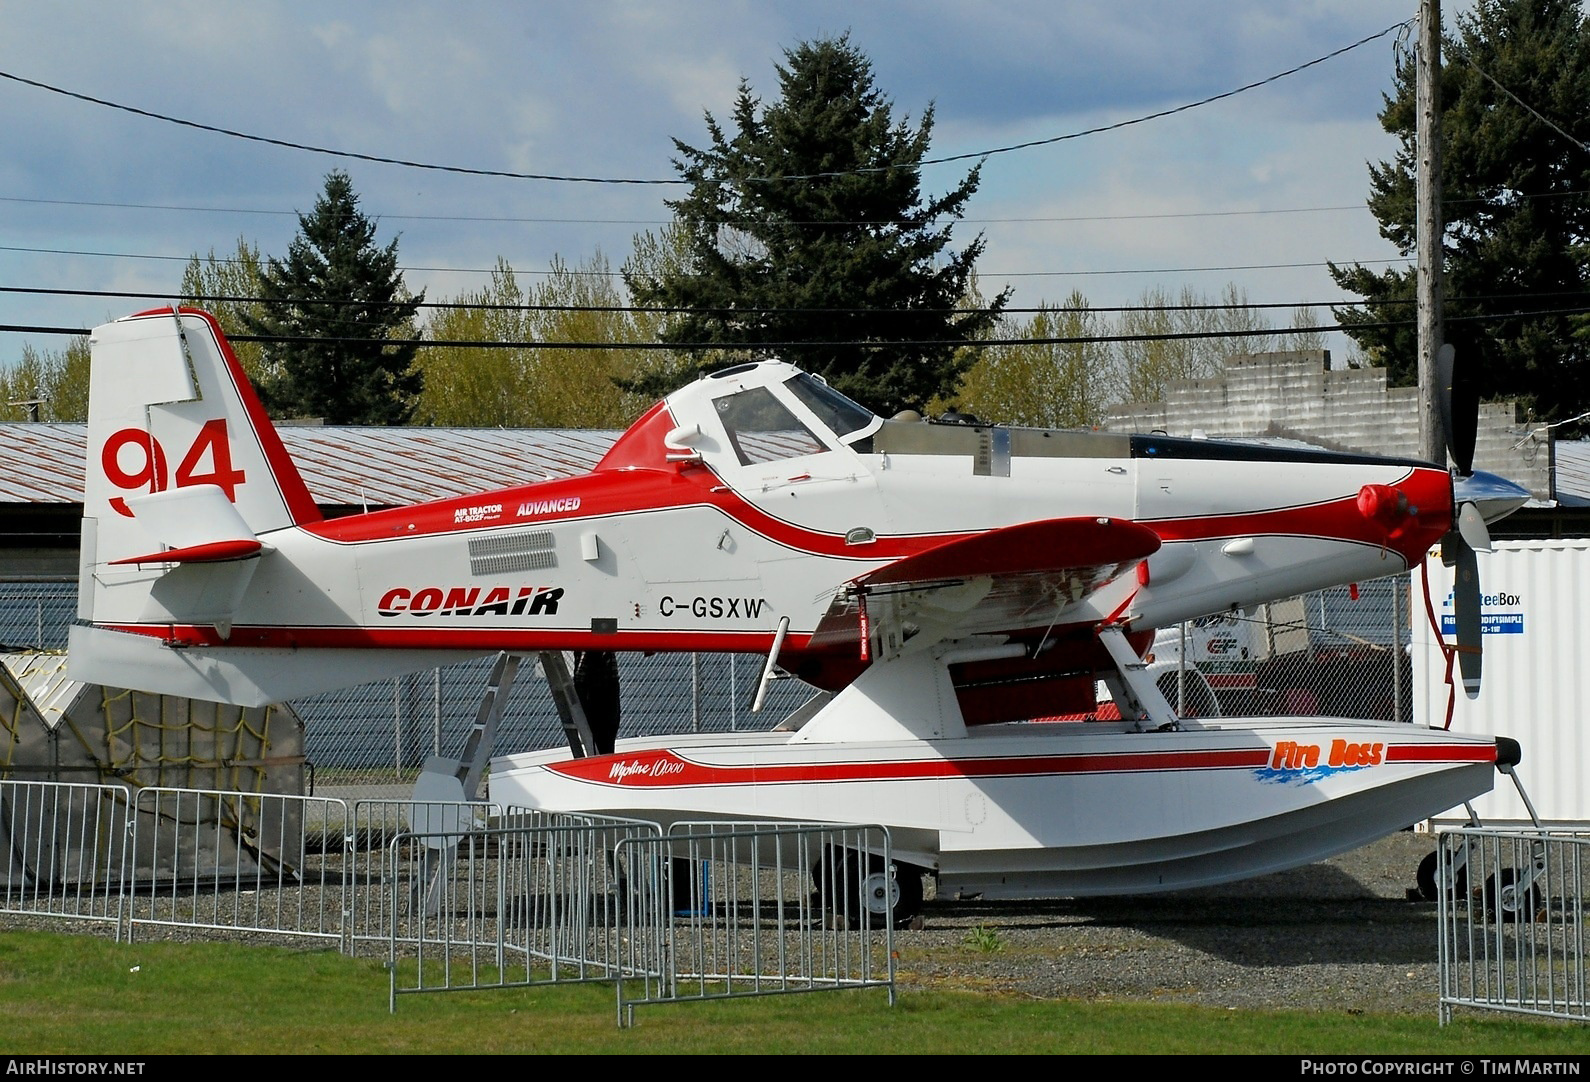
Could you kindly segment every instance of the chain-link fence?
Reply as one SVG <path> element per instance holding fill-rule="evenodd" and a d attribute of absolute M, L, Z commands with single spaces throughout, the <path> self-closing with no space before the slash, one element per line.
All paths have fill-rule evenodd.
<path fill-rule="evenodd" d="M 76 580 L 68 582 L 49 582 L 0 584 L 0 646 L 14 651 L 27 650 L 65 651 L 69 628 L 75 617 L 78 597 Z"/>
<path fill-rule="evenodd" d="M 429 755 L 458 756 L 486 693 L 493 658 L 486 658 L 298 700 L 293 705 L 305 723 L 307 755 L 318 769 L 358 770 L 364 783 L 378 781 L 386 771 L 408 779 Z M 618 656 L 623 738 L 673 732 L 718 732 L 768 728 L 815 692 L 795 679 L 775 682 L 759 715 L 748 712 L 762 668 L 760 658 L 725 654 L 660 654 L 648 656 L 628 653 Z M 538 665 L 526 662 L 506 698 L 496 737 L 498 751 L 535 750 L 567 743 L 564 728 Z"/>
<path fill-rule="evenodd" d="M 1412 635 L 1409 576 L 1399 575 L 1194 621 L 1163 634 L 1155 649 L 1170 650 L 1203 673 L 1226 715 L 1307 714 L 1415 721 L 1407 647 Z M 458 756 L 486 693 L 493 658 L 486 658 L 298 700 L 291 704 L 305 723 L 305 754 L 322 784 L 349 781 L 364 785 L 411 782 L 428 755 Z M 774 681 L 761 713 L 750 712 L 764 659 L 746 654 L 619 654 L 622 736 L 766 729 L 814 694 L 811 687 L 793 679 Z M 63 650 L 76 606 L 76 582 L 14 584 L 0 592 L 0 645 L 13 650 Z M 507 698 L 496 742 L 498 751 L 526 751 L 561 745 L 567 737 L 538 665 L 525 664 Z M 1428 634 L 1422 611 L 1415 614 L 1419 636 Z"/>
<path fill-rule="evenodd" d="M 1415 717 L 1409 647 L 1414 635 L 1429 634 L 1423 611 L 1411 614 L 1410 578 L 1398 574 L 1360 584 L 1337 587 L 1258 607 L 1250 612 L 1235 611 L 1195 620 L 1160 638 L 1188 663 L 1197 667 L 1214 690 L 1225 714 L 1252 716 L 1291 714 L 1411 721 Z"/>

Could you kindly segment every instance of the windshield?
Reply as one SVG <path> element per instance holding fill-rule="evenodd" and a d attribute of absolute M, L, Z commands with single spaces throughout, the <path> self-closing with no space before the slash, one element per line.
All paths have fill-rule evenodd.
<path fill-rule="evenodd" d="M 757 387 L 718 397 L 714 403 L 729 441 L 742 466 L 826 452 L 828 448 L 779 401 L 767 387 Z"/>
<path fill-rule="evenodd" d="M 785 384 L 795 396 L 837 435 L 842 437 L 867 427 L 873 422 L 875 414 L 811 375 L 803 372 L 791 378 Z"/>

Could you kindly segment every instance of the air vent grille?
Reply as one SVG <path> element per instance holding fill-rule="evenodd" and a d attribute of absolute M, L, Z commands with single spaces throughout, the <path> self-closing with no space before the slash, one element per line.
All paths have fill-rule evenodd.
<path fill-rule="evenodd" d="M 542 530 L 495 535 L 471 539 L 469 543 L 471 573 L 478 576 L 512 573 L 556 567 L 557 563 L 553 533 Z"/>

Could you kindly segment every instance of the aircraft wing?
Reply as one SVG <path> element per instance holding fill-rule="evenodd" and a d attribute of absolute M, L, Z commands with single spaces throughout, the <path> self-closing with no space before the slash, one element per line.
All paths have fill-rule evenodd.
<path fill-rule="evenodd" d="M 1027 522 L 954 540 L 887 564 L 854 579 L 837 592 L 813 639 L 814 643 L 856 641 L 865 658 L 873 648 L 881 658 L 943 640 L 982 634 L 1007 634 L 1059 625 L 1078 603 L 1159 549 L 1161 541 L 1155 531 L 1129 520 L 1081 517 Z"/>

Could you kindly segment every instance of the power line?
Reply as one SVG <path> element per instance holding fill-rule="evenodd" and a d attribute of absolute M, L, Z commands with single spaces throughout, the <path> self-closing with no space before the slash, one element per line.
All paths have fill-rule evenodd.
<path fill-rule="evenodd" d="M 521 304 L 451 301 L 423 301 L 414 307 L 431 310 L 637 314 L 673 314 L 708 313 L 744 316 L 793 313 L 843 315 L 877 312 L 876 308 L 738 308 L 658 307 L 629 305 Z M 260 305 L 356 305 L 362 307 L 409 307 L 409 301 L 374 302 L 362 299 L 310 298 L 273 299 L 250 295 L 167 293 L 39 287 L 0 286 L 0 294 L 159 300 L 178 303 Z M 1337 299 L 1325 301 L 1184 303 L 1144 305 L 1097 306 L 1041 305 L 1037 307 L 1006 307 L 998 310 L 1005 314 L 1070 313 L 1207 312 L 1258 310 L 1361 307 L 1370 303 L 1363 300 Z M 1547 293 L 1523 293 L 1449 297 L 1450 301 L 1464 303 L 1531 298 L 1573 298 L 1590 296 L 1582 290 Z M 988 308 L 957 307 L 915 310 L 972 314 L 994 311 Z M 1373 302 L 1377 306 L 1415 305 L 1416 298 L 1386 298 Z"/>
<path fill-rule="evenodd" d="M 103 99 L 0 70 L 0 77 L 48 92 L 154 120 L 239 139 L 321 154 L 416 169 L 501 178 L 612 185 L 679 185 L 688 183 L 682 179 L 620 178 L 525 173 L 422 162 L 323 147 L 249 133 L 198 122 Z M 767 182 L 866 174 L 990 157 L 1116 130 L 1187 111 L 1259 88 L 1347 53 L 1408 25 L 1407 19 L 1353 43 L 1274 75 L 1203 99 L 1120 122 L 1038 140 L 906 163 L 831 172 L 744 178 L 748 181 Z"/>
<path fill-rule="evenodd" d="M 1219 339 L 1319 334 L 1412 327 L 1413 318 L 1284 328 L 1256 328 L 1079 336 L 1042 336 L 965 339 L 790 341 L 748 343 L 635 341 L 631 342 L 499 340 L 417 339 L 409 340 L 423 348 L 527 349 L 608 351 L 623 350 L 692 352 L 715 351 L 758 353 L 834 348 L 936 348 L 947 346 L 975 348 L 1041 345 L 1069 345 Z M 410 344 L 388 338 L 228 334 L 230 341 L 272 344 L 328 344 L 392 346 Z M 1448 317 L 1450 323 L 1493 323 L 1507 320 L 1590 314 L 1589 304 L 1579 307 Z M 92 333 L 90 328 L 0 324 L 0 333 L 50 334 L 84 337 Z"/>
<path fill-rule="evenodd" d="M 1484 70 L 1474 63 L 1470 57 L 1460 55 L 1459 60 L 1491 85 L 1498 91 L 1547 127 L 1583 151 L 1590 151 L 1590 147 L 1582 140 L 1568 132 L 1559 125 L 1528 104 Z"/>
<path fill-rule="evenodd" d="M 992 149 L 923 160 L 920 165 L 942 164 L 1023 150 L 1117 130 L 1173 115 L 1216 102 L 1269 84 L 1335 58 L 1410 25 L 1414 20 L 1404 20 L 1325 55 L 1249 84 L 1199 100 L 1132 119 L 1061 135 Z M 809 174 L 777 178 L 749 178 L 762 180 L 785 179 L 805 179 L 849 175 L 853 173 L 886 171 L 894 165 L 872 169 Z"/>
<path fill-rule="evenodd" d="M 423 301 L 413 307 L 432 310 L 638 314 L 675 314 L 706 313 L 742 316 L 796 313 L 835 315 L 877 313 L 877 308 L 738 308 L 658 307 L 627 305 L 523 304 L 451 301 Z M 218 303 L 273 306 L 344 305 L 372 308 L 410 307 L 410 301 L 375 302 L 359 299 L 313 298 L 272 299 L 256 296 L 145 292 L 34 287 L 0 286 L 0 293 L 32 295 L 158 300 L 203 305 Z M 1227 311 L 1337 307 L 1361 303 L 1344 299 L 1325 301 L 1276 302 L 1234 302 L 1112 306 L 1074 306 L 1054 305 L 997 309 L 1003 314 L 1160 312 L 1167 311 Z M 977 314 L 995 311 L 989 308 L 957 307 L 936 309 L 913 309 L 922 312 Z M 1410 299 L 1384 301 L 1388 304 L 1415 303 Z"/>
<path fill-rule="evenodd" d="M 211 207 L 176 204 L 158 204 L 87 200 L 50 199 L 33 197 L 0 196 L 0 201 L 34 205 L 163 211 L 189 213 L 229 214 L 298 217 L 299 211 L 235 207 Z M 578 224 L 654 226 L 668 224 L 664 220 L 496 216 L 441 215 L 379 215 L 380 220 L 546 224 Z M 1365 209 L 1361 206 L 1323 209 Z"/>
<path fill-rule="evenodd" d="M 1004 273 L 979 271 L 980 276 L 1005 278 L 1026 277 L 1080 277 L 1155 274 L 1204 273 L 1235 271 L 1296 269 L 1327 267 L 1334 263 L 1343 264 L 1349 261 L 1320 261 L 1288 263 L 1141 269 L 1012 272 Z M 1359 265 L 1405 263 L 1410 261 L 1404 258 L 1350 261 Z"/>
<path fill-rule="evenodd" d="M 1367 204 L 1359 203 L 1346 205 L 1282 208 L 1267 208 L 1128 214 L 984 218 L 962 217 L 957 222 L 972 225 L 1168 220 L 1340 212 L 1366 212 Z M 436 215 L 382 215 L 380 221 L 413 222 L 461 222 L 539 224 L 617 225 L 661 227 L 671 224 L 674 219 L 620 219 L 518 216 Z M 238 214 L 298 217 L 299 211 L 55 199 L 0 195 L 0 201 L 34 205 L 165 211 L 189 213 Z M 830 225 L 865 226 L 904 224 L 902 219 L 840 220 L 834 219 L 808 220 L 790 219 L 792 225 Z"/>
<path fill-rule="evenodd" d="M 1386 322 L 1293 328 L 1264 328 L 1087 336 L 1059 336 L 968 339 L 797 341 L 742 343 L 706 342 L 673 343 L 657 341 L 620 342 L 604 341 L 581 341 L 411 340 L 423 348 L 676 351 L 682 353 L 713 351 L 756 353 L 835 348 L 936 348 L 947 346 L 975 348 L 1032 345 L 1073 345 L 1078 344 L 1238 338 L 1325 333 L 1353 329 L 1387 328 L 1413 325 L 1412 319 Z M 227 334 L 228 341 L 273 344 L 407 345 L 411 343 L 388 338 Z M 0 332 L 88 336 L 92 329 L 0 324 Z"/>
<path fill-rule="evenodd" d="M 358 305 L 362 307 L 407 307 L 409 301 L 371 302 L 367 300 L 339 300 L 329 297 L 280 300 L 228 294 L 187 294 L 183 292 L 136 292 L 123 289 L 66 289 L 55 286 L 0 286 L 0 292 L 50 297 L 117 297 L 121 299 L 149 299 L 185 303 L 236 303 L 240 305 Z M 551 305 L 468 302 L 461 300 L 423 300 L 418 307 L 452 311 L 602 311 L 609 313 L 659 313 L 663 315 L 701 311 L 739 315 L 776 315 L 793 311 L 815 315 L 853 315 L 877 310 L 873 308 L 749 308 L 647 307 L 643 305 Z M 1333 308 L 1362 303 L 1357 300 L 1258 300 L 1254 302 L 1170 303 L 1166 305 L 1042 305 L 1036 308 L 999 308 L 1007 315 L 1045 311 L 1098 311 L 1241 311 L 1250 308 Z M 1586 296 L 1578 291 L 1564 294 L 1505 294 L 1486 298 L 1493 301 L 1508 296 Z M 920 308 L 916 311 L 992 311 L 992 308 Z M 1380 303 L 1414 303 L 1414 299 L 1387 299 Z"/>
<path fill-rule="evenodd" d="M 1090 214 L 1008 217 L 960 217 L 956 222 L 971 225 L 1087 223 L 1265 216 L 1369 211 L 1366 203 L 1336 205 L 1118 214 Z M 593 218 L 496 215 L 420 215 L 382 214 L 377 216 L 381 221 L 553 225 L 610 225 L 662 227 L 672 224 L 673 219 Z M 191 213 L 299 217 L 300 211 L 236 207 L 210 207 L 179 204 L 160 204 L 91 200 L 54 199 L 17 196 L 0 196 L 0 203 L 127 210 L 142 210 Z M 902 218 L 842 220 L 789 220 L 791 225 L 829 225 L 870 226 L 904 224 Z M 1560 191 L 1528 193 L 1521 197 L 1527 200 L 1570 198 L 1590 194 L 1590 190 L 1569 189 Z M 1444 199 L 1443 206 L 1489 205 L 1490 201 L 1480 197 Z"/>
<path fill-rule="evenodd" d="M 0 77 L 71 98 L 159 121 L 244 140 L 339 157 L 425 170 L 516 179 L 624 185 L 676 185 L 684 182 L 676 179 L 661 180 L 549 175 L 433 164 L 322 147 L 248 133 L 180 118 L 98 98 L 6 72 L 0 70 Z"/>
<path fill-rule="evenodd" d="M 1192 273 L 1211 273 L 1233 271 L 1320 268 L 1332 264 L 1383 265 L 1409 262 L 1404 258 L 1371 260 L 1332 260 L 1292 263 L 1216 266 L 1097 270 L 1004 272 L 979 270 L 979 276 L 1004 278 L 1071 277 Z M 188 263 L 199 257 L 154 254 L 42 248 L 23 246 L 0 245 L 0 250 L 31 254 L 128 259 Z M 408 266 L 397 268 L 403 272 L 474 274 L 491 274 L 498 268 L 475 268 Z M 566 269 L 558 273 L 576 277 L 619 277 L 622 271 L 585 271 Z M 213 257 L 213 263 L 233 265 L 242 261 L 229 257 Z M 516 274 L 547 275 L 555 272 L 548 270 L 515 270 Z M 209 257 L 201 262 L 212 262 Z"/>

